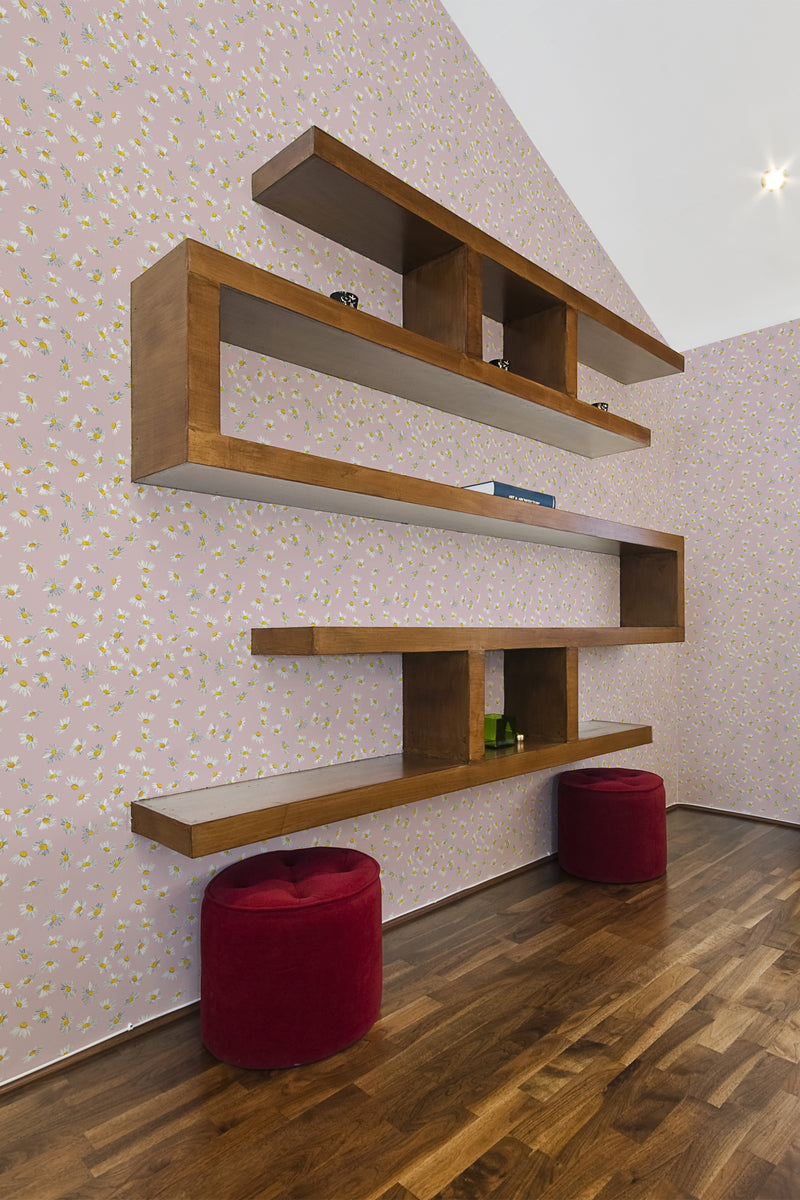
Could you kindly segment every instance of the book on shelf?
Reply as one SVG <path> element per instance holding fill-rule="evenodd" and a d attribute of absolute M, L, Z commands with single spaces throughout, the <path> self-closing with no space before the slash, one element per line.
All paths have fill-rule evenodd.
<path fill-rule="evenodd" d="M 556 501 L 553 495 L 523 488 L 495 480 L 491 480 L 463 486 L 468 490 L 473 490 L 485 493 L 524 501 L 552 508 L 556 508 Z"/>

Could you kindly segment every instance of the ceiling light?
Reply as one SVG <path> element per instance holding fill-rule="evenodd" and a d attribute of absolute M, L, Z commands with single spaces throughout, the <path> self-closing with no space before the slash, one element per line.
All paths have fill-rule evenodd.
<path fill-rule="evenodd" d="M 786 170 L 783 168 L 772 168 L 763 173 L 761 180 L 761 184 L 764 189 L 768 191 L 776 191 L 782 188 L 786 182 L 787 178 Z"/>

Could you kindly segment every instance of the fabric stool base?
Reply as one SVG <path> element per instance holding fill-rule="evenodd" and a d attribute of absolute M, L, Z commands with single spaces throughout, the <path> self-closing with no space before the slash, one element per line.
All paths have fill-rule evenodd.
<path fill-rule="evenodd" d="M 358 851 L 327 846 L 271 852 L 231 865 L 212 879 L 204 895 L 201 918 L 201 1020 L 203 1044 L 217 1057 L 232 1064 L 259 1069 L 288 1067 L 323 1059 L 353 1043 L 367 1032 L 379 1015 L 382 985 L 381 887 L 378 862 Z"/>
<path fill-rule="evenodd" d="M 623 768 L 590 768 L 561 773 L 558 783 L 558 855 L 560 864 L 565 871 L 582 878 L 599 882 L 628 883 L 644 881 L 658 877 L 667 870 L 667 853 L 665 791 L 662 778 L 654 773 Z"/>

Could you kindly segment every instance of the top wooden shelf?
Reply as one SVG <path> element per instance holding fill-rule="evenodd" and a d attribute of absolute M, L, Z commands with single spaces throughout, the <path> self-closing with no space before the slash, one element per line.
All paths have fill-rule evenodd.
<path fill-rule="evenodd" d="M 466 247 L 479 261 L 483 314 L 506 325 L 561 304 L 577 316 L 577 361 L 627 385 L 683 371 L 683 356 L 530 261 L 320 129 L 311 127 L 252 174 L 253 200 L 407 277 Z"/>

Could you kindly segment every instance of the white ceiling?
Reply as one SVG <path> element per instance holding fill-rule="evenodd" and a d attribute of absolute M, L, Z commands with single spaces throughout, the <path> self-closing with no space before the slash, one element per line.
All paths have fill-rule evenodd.
<path fill-rule="evenodd" d="M 527 133 L 668 342 L 680 351 L 800 317 L 800 0 L 540 0 L 443 0 L 443 4 Z M 790 179 L 779 193 L 766 193 L 759 184 L 763 170 L 785 165 Z"/>

